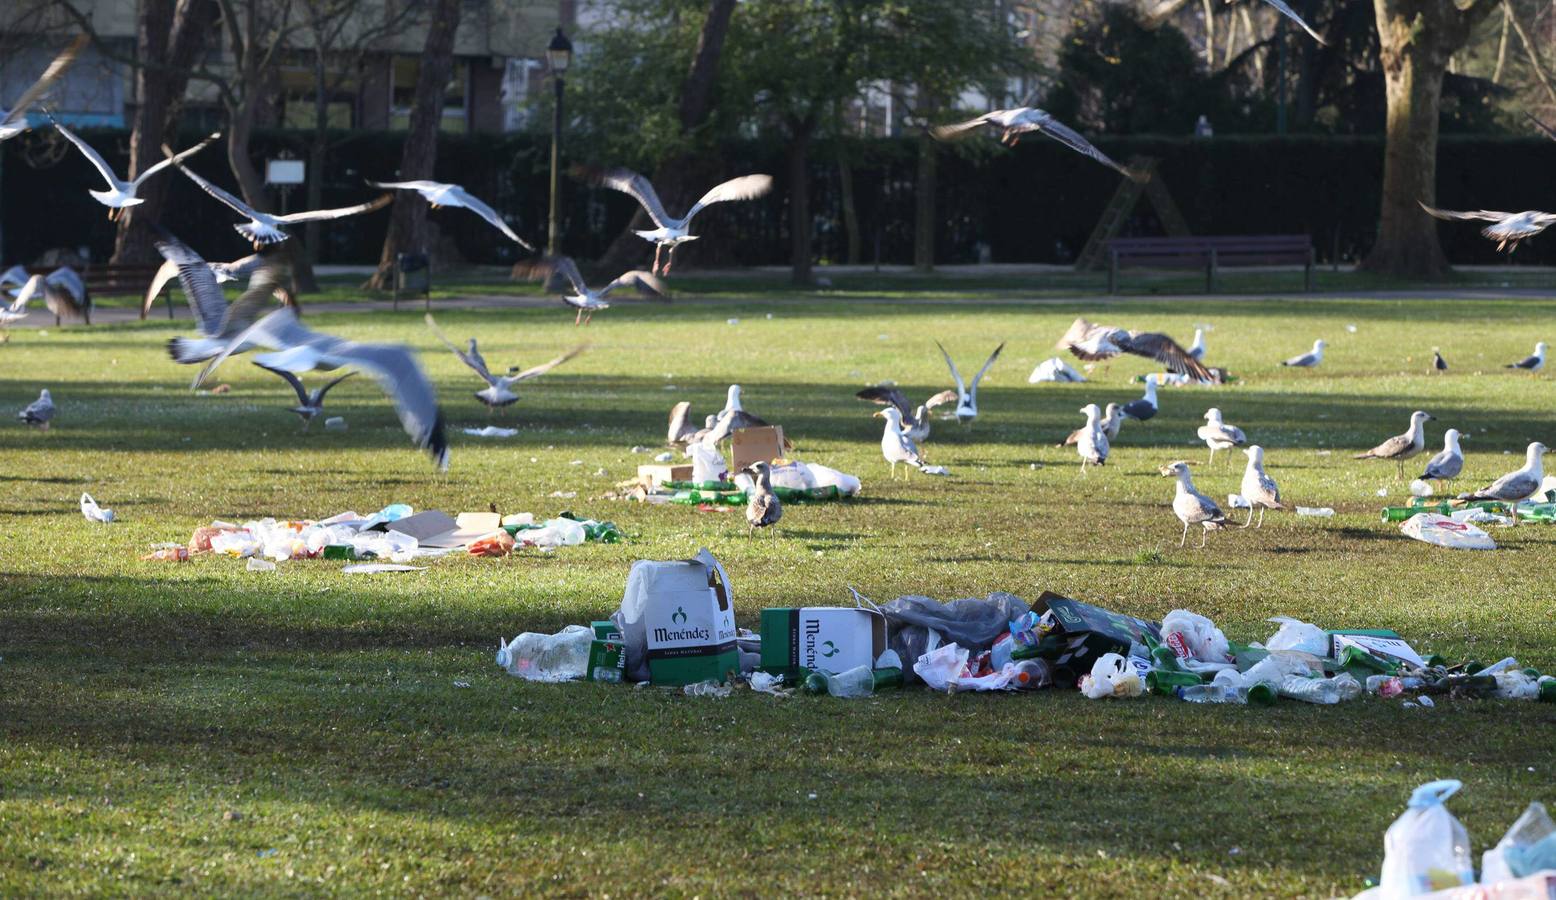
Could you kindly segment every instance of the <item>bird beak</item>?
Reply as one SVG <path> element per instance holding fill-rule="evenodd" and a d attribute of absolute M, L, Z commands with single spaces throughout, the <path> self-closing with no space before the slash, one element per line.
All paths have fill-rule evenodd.
<path fill-rule="evenodd" d="M 884 411 L 877 411 L 872 413 L 872 417 L 879 418 L 884 418 L 885 416 Z"/>

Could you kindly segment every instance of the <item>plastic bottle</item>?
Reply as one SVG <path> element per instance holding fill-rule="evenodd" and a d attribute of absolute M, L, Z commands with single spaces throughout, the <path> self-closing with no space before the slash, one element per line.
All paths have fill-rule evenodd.
<path fill-rule="evenodd" d="M 1358 696 L 1362 689 L 1361 684 L 1348 674 L 1342 674 L 1332 678 L 1322 679 L 1297 676 L 1287 676 L 1282 682 L 1279 689 L 1281 695 L 1317 704 L 1332 705 Z"/>
<path fill-rule="evenodd" d="M 837 674 L 814 671 L 807 676 L 803 684 L 805 692 L 811 694 L 826 693 L 834 697 L 845 698 L 871 697 L 879 688 L 902 686 L 902 670 L 897 668 L 872 669 L 868 666 L 859 666 Z"/>
<path fill-rule="evenodd" d="M 1248 701 L 1243 692 L 1242 677 L 1236 673 L 1228 670 L 1218 674 L 1213 681 L 1207 684 L 1194 685 L 1176 688 L 1175 693 L 1180 699 L 1190 702 L 1207 703 L 1226 703 L 1243 704 Z"/>
<path fill-rule="evenodd" d="M 573 625 L 554 635 L 535 633 L 522 633 L 510 643 L 500 646 L 495 661 L 511 674 L 529 680 L 552 682 L 583 678 L 586 673 L 593 632 L 588 627 Z"/>
<path fill-rule="evenodd" d="M 1024 690 L 1041 688 L 1052 684 L 1052 673 L 1050 664 L 1045 660 L 1025 660 L 1015 663 L 1016 673 L 1013 682 L 1018 688 Z"/>

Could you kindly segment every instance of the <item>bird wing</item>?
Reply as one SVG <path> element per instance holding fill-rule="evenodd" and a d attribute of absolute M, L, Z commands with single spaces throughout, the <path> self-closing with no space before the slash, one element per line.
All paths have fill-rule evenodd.
<path fill-rule="evenodd" d="M 443 343 L 466 365 L 473 370 L 489 385 L 494 385 L 496 380 L 490 372 L 483 358 L 477 354 L 473 355 L 468 353 L 453 343 L 439 327 L 431 314 L 427 313 L 424 318 L 429 328 L 439 340 Z"/>
<path fill-rule="evenodd" d="M 1263 0 L 1269 5 L 1283 15 L 1297 24 L 1321 45 L 1327 46 L 1326 41 L 1286 3 L 1281 0 Z"/>
<path fill-rule="evenodd" d="M 930 130 L 932 134 L 936 139 L 945 140 L 960 137 L 973 130 L 989 122 L 992 113 L 986 113 L 977 117 L 960 122 L 938 126 Z"/>
<path fill-rule="evenodd" d="M 86 287 L 79 274 L 73 269 L 67 266 L 62 266 L 49 274 L 45 279 L 45 283 L 58 287 L 63 287 L 78 302 L 82 302 L 86 294 Z"/>
<path fill-rule="evenodd" d="M 1198 380 L 1211 380 L 1210 372 L 1202 363 L 1166 334 L 1154 333 L 1129 333 L 1119 345 L 1125 352 L 1154 359 L 1176 374 L 1186 375 Z"/>
<path fill-rule="evenodd" d="M 1067 350 L 1080 359 L 1087 361 L 1098 361 L 1110 359 L 1119 354 L 1114 336 L 1122 337 L 1128 335 L 1119 329 L 1091 323 L 1083 318 L 1078 317 L 1071 325 L 1056 346 L 1060 349 Z"/>
<path fill-rule="evenodd" d="M 599 296 L 603 299 L 619 287 L 630 287 L 639 295 L 668 301 L 668 287 L 651 273 L 639 270 L 632 270 L 621 275 L 601 289 Z"/>
<path fill-rule="evenodd" d="M 63 125 L 56 121 L 54 125 L 59 132 L 69 140 L 98 171 L 111 189 L 116 189 L 121 182 L 115 173 L 92 147 Z"/>
<path fill-rule="evenodd" d="M 669 415 L 669 421 L 667 435 L 667 442 L 671 444 L 677 444 L 689 438 L 696 430 L 689 422 L 691 403 L 687 401 L 681 401 L 674 405 Z"/>
<path fill-rule="evenodd" d="M 1301 367 L 1311 365 L 1315 359 L 1314 354 L 1309 352 L 1287 359 L 1281 365 Z"/>
<path fill-rule="evenodd" d="M 1208 423 L 1198 428 L 1197 433 L 1200 438 L 1207 441 L 1229 442 L 1236 444 L 1244 443 L 1246 438 L 1241 429 L 1224 423 Z"/>
<path fill-rule="evenodd" d="M 1410 434 L 1401 434 L 1390 438 L 1379 445 L 1363 454 L 1358 455 L 1357 458 L 1370 458 L 1391 459 L 1412 447 L 1414 443 Z"/>
<path fill-rule="evenodd" d="M 967 391 L 962 377 L 954 362 L 939 341 L 935 341 L 936 345 L 940 350 L 956 386 L 958 400 L 960 400 L 961 395 Z"/>
<path fill-rule="evenodd" d="M 574 348 L 547 362 L 509 376 L 510 383 L 517 383 L 537 377 L 572 359 L 588 349 L 589 345 L 585 344 Z"/>
<path fill-rule="evenodd" d="M 222 136 L 216 131 L 200 142 L 176 154 L 168 155 L 139 174 L 130 182 L 132 186 L 138 186 L 152 175 L 171 165 L 175 165 L 199 152 Z"/>
<path fill-rule="evenodd" d="M 1444 477 L 1444 473 L 1449 472 L 1455 455 L 1450 451 L 1445 449 L 1433 456 L 1426 465 L 1423 471 L 1423 478 L 1431 478 Z M 1457 476 L 1457 469 L 1452 473 Z"/>
<path fill-rule="evenodd" d="M 716 186 L 703 195 L 686 214 L 685 219 L 688 223 L 700 210 L 715 203 L 754 199 L 770 192 L 773 182 L 772 176 L 764 174 L 753 174 L 732 179 Z"/>
<path fill-rule="evenodd" d="M 0 273 L 0 285 L 11 284 L 22 285 L 26 283 L 29 277 L 26 268 L 20 265 L 14 265 L 3 273 Z"/>
<path fill-rule="evenodd" d="M 416 191 L 420 193 L 429 192 L 452 186 L 440 182 L 429 180 L 414 180 L 398 182 L 382 182 L 366 179 L 366 183 L 373 187 L 388 190 L 404 189 Z"/>
<path fill-rule="evenodd" d="M 37 296 L 44 290 L 45 280 L 44 275 L 38 274 L 30 277 L 15 294 L 9 309 L 13 311 L 23 310 L 33 297 Z"/>
<path fill-rule="evenodd" d="M 162 237 L 153 244 L 166 261 L 154 278 L 143 303 L 143 312 L 148 311 L 165 283 L 173 276 L 177 277 L 202 334 L 217 335 L 228 310 L 227 301 L 214 273 L 206 261 L 176 237 L 163 231 Z"/>
<path fill-rule="evenodd" d="M 486 203 L 470 194 L 464 188 L 457 186 L 452 186 L 451 194 L 464 206 L 477 214 L 496 228 L 508 238 L 531 252 L 536 252 L 535 246 L 519 237 L 494 209 Z"/>
<path fill-rule="evenodd" d="M 555 280 L 559 277 L 571 283 L 574 290 L 581 295 L 588 293 L 588 288 L 574 260 L 567 256 L 547 257 L 541 264 L 549 268 L 551 274 L 546 283 L 546 291 L 562 291 L 562 286 Z"/>
<path fill-rule="evenodd" d="M 208 194 L 240 214 L 251 219 L 257 219 L 259 214 L 240 199 L 213 184 L 186 167 L 180 161 L 173 164 Z"/>
<path fill-rule="evenodd" d="M 231 262 L 223 264 L 227 275 L 234 279 L 250 277 L 264 266 L 270 258 L 269 253 L 256 253 Z"/>
<path fill-rule="evenodd" d="M 771 493 L 764 493 L 760 494 L 753 494 L 750 498 L 747 510 L 747 517 L 750 522 L 766 522 L 774 507 L 779 505 L 778 497 Z"/>
<path fill-rule="evenodd" d="M 90 41 L 90 37 L 85 33 L 76 37 L 69 46 L 56 57 L 33 84 L 21 94 L 2 121 L 9 121 L 25 114 L 28 108 L 54 84 L 74 62 Z"/>
<path fill-rule="evenodd" d="M 906 419 L 911 419 L 913 411 L 910 407 L 907 397 L 896 387 L 876 386 L 861 390 L 856 393 L 856 398 L 873 402 L 881 405 L 892 406 L 898 409 Z M 953 393 L 952 400 L 956 399 Z"/>
<path fill-rule="evenodd" d="M 973 378 L 969 393 L 974 403 L 976 403 L 976 397 L 979 384 L 985 375 L 996 361 L 1006 343 L 1002 342 L 990 355 L 983 366 Z"/>
<path fill-rule="evenodd" d="M 230 335 L 246 328 L 259 319 L 262 311 L 269 306 L 277 289 L 283 282 L 286 272 L 286 266 L 273 263 L 256 271 L 239 297 L 225 307 L 216 334 L 223 336 Z"/>
<path fill-rule="evenodd" d="M 1074 130 L 1041 110 L 1033 110 L 1031 115 L 1023 118 L 1022 122 L 1011 129 L 1017 132 L 1039 131 L 1073 150 L 1091 158 L 1137 181 L 1144 180 L 1141 174 L 1114 161 Z"/>
<path fill-rule="evenodd" d="M 386 193 L 371 201 L 344 208 L 308 211 L 272 217 L 276 223 L 295 224 L 316 221 L 332 220 L 373 211 L 385 207 L 392 199 L 392 194 Z"/>
<path fill-rule="evenodd" d="M 327 383 L 318 390 L 317 401 L 321 405 L 326 394 L 334 387 L 356 374 L 358 374 L 354 371 L 349 371 L 344 374 L 335 378 Z"/>
<path fill-rule="evenodd" d="M 1538 483 L 1527 471 L 1518 470 L 1502 476 L 1479 493 L 1486 495 L 1492 495 L 1498 499 L 1510 499 L 1514 497 L 1526 497 L 1534 493 L 1538 488 Z"/>
<path fill-rule="evenodd" d="M 652 184 L 644 176 L 623 168 L 606 171 L 599 178 L 599 183 L 604 186 L 627 194 L 637 200 L 658 227 L 669 227 L 672 223 L 663 206 Z"/>
<path fill-rule="evenodd" d="M 1446 210 L 1432 207 L 1418 201 L 1418 205 L 1431 216 L 1439 219 L 1453 221 L 1464 221 L 1473 220 L 1495 222 L 1499 222 L 1514 215 L 1513 213 L 1487 210 L 1463 211 Z"/>
<path fill-rule="evenodd" d="M 292 387 L 298 398 L 299 405 L 305 406 L 309 405 L 309 399 L 307 391 L 299 378 L 291 372 L 286 370 L 272 367 L 256 361 L 254 365 L 279 376 Z"/>
<path fill-rule="evenodd" d="M 167 283 L 178 275 L 179 269 L 178 264 L 170 260 L 165 260 L 154 275 L 152 280 L 144 296 L 142 308 L 142 319 L 148 313 L 155 300 L 161 293 Z"/>
<path fill-rule="evenodd" d="M 443 414 L 439 405 L 434 387 L 417 362 L 413 350 L 401 345 L 356 343 L 340 340 L 326 355 L 329 360 L 342 366 L 353 366 L 372 375 L 393 402 L 403 428 L 417 446 L 427 451 L 440 469 L 447 469 L 449 455 Z M 292 313 L 289 308 L 279 312 Z"/>

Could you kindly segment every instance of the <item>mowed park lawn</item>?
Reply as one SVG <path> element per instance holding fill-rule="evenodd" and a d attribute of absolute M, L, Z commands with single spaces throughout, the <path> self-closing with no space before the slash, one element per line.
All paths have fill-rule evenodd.
<path fill-rule="evenodd" d="M 707 546 L 726 564 L 741 625 L 754 627 L 763 606 L 844 604 L 849 585 L 880 602 L 909 592 L 949 599 L 1006 590 L 1031 600 L 1045 589 L 1153 620 L 1181 606 L 1211 617 L 1235 640 L 1265 640 L 1282 613 L 1330 627 L 1387 627 L 1448 658 L 1503 658 L 1556 671 L 1556 528 L 1494 529 L 1496 553 L 1451 552 L 1404 539 L 1377 511 L 1408 496 L 1392 465 L 1349 458 L 1403 428 L 1413 408 L 1432 412 L 1431 444 L 1451 425 L 1469 436 L 1465 490 L 1517 466 L 1529 440 L 1556 444 L 1553 382 L 1502 369 L 1552 333 L 1556 302 L 1536 299 L 1402 300 L 1312 298 L 980 303 L 970 294 L 882 302 L 856 296 L 700 296 L 670 305 L 618 306 L 578 329 L 563 308 L 442 312 L 450 335 L 477 335 L 492 366 L 532 365 L 582 341 L 589 352 L 521 390 L 522 399 L 492 421 L 520 429 L 514 439 L 467 438 L 458 429 L 488 424 L 475 379 L 423 326 L 420 309 L 309 316 L 314 327 L 360 340 L 410 342 L 438 384 L 452 430 L 453 468 L 442 476 L 408 442 L 381 391 L 366 377 L 345 382 L 328 399 L 350 430 L 301 434 L 285 384 L 238 358 L 217 373 L 231 393 L 196 395 L 163 348 L 188 322 L 17 330 L 0 351 L 0 403 L 8 416 L 49 386 L 61 411 L 51 432 L 0 428 L 0 893 L 613 895 L 1002 894 L 1129 896 L 1349 896 L 1380 869 L 1383 833 L 1418 783 L 1453 776 L 1467 786 L 1450 804 L 1472 833 L 1476 860 L 1531 800 L 1554 801 L 1556 708 L 1538 703 L 1443 701 L 1430 711 L 1368 697 L 1339 707 L 1201 707 L 1160 698 L 1093 703 L 1073 691 L 949 696 L 912 688 L 858 701 L 751 694 L 706 700 L 652 687 L 522 683 L 493 665 L 498 639 L 605 617 L 617 607 L 632 560 L 684 558 Z M 184 564 L 141 562 L 140 555 L 213 519 L 320 517 L 394 503 L 448 510 L 569 511 L 619 522 L 628 541 L 493 559 L 446 558 L 413 575 L 349 577 L 331 560 L 287 562 L 270 575 L 209 555 Z M 846 504 L 791 506 L 776 533 L 749 537 L 740 515 L 600 499 L 662 443 L 668 407 L 689 399 L 698 417 L 719 407 L 729 382 L 743 384 L 747 408 L 784 426 L 800 457 L 861 475 L 864 494 Z M 1081 478 L 1075 454 L 1051 446 L 1081 421 L 1080 406 L 1136 397 L 1148 361 L 1122 358 L 1078 386 L 1026 383 L 1075 315 L 1189 338 L 1196 323 L 1209 323 L 1210 359 L 1241 379 L 1220 389 L 1166 388 L 1155 420 L 1126 425 L 1107 467 Z M 1261 444 L 1289 502 L 1337 509 L 1332 520 L 1271 513 L 1263 528 L 1211 534 L 1208 549 L 1181 548 L 1162 463 L 1188 458 L 1204 491 L 1222 499 L 1240 480 L 1240 453 L 1208 470 L 1193 431 L 1212 404 Z M 927 452 L 952 475 L 891 482 L 878 448 L 880 422 L 853 391 L 892 378 L 917 399 L 949 385 L 936 338 L 970 375 L 1001 340 L 1008 346 L 982 387 L 977 423 L 936 422 Z M 1322 336 L 1330 343 L 1324 367 L 1308 372 L 1278 366 Z M 118 513 L 114 525 L 87 523 L 76 508 L 83 489 Z M 1435 345 L 1453 366 L 1444 378 L 1426 372 Z"/>

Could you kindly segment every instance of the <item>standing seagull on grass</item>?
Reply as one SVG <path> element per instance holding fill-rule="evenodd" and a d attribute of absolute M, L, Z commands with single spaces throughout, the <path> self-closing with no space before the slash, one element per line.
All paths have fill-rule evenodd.
<path fill-rule="evenodd" d="M 50 422 L 55 415 L 56 408 L 48 389 L 42 389 L 39 398 L 17 413 L 17 417 L 22 423 L 44 430 L 48 430 Z"/>
<path fill-rule="evenodd" d="M 1204 328 L 1197 327 L 1194 333 L 1194 337 L 1187 351 L 1188 355 L 1198 361 L 1203 362 L 1207 347 L 1204 338 Z"/>
<path fill-rule="evenodd" d="M 1505 368 L 1523 369 L 1537 375 L 1543 368 L 1547 351 L 1547 343 L 1542 341 L 1536 343 L 1533 354 L 1515 363 L 1507 364 Z"/>
<path fill-rule="evenodd" d="M 999 131 L 1001 143 L 1014 147 L 1021 135 L 1032 132 L 1039 132 L 1066 146 L 1115 170 L 1134 181 L 1142 183 L 1148 179 L 1148 175 L 1119 164 L 1100 151 L 1077 132 L 1062 123 L 1043 110 L 1029 107 L 994 110 L 966 121 L 934 128 L 931 133 L 938 139 L 945 140 L 962 136 L 984 125 Z"/>
<path fill-rule="evenodd" d="M 742 176 L 717 185 L 705 194 L 680 218 L 670 216 L 666 211 L 652 184 L 644 176 L 625 169 L 614 169 L 598 175 L 598 184 L 627 194 L 638 201 L 655 225 L 656 229 L 634 232 L 656 246 L 652 275 L 668 275 L 673 261 L 673 251 L 679 244 L 698 239 L 688 230 L 692 219 L 705 207 L 718 202 L 750 200 L 767 194 L 772 188 L 772 176 L 763 174 Z M 662 250 L 665 254 L 663 266 L 659 265 Z"/>
<path fill-rule="evenodd" d="M 977 403 L 977 392 L 979 384 L 999 356 L 1005 344 L 998 345 L 972 380 L 970 386 L 966 384 L 955 364 L 943 346 L 936 340 L 936 345 L 941 351 L 954 382 L 957 396 L 957 405 L 955 413 L 959 423 L 966 425 L 975 420 L 978 414 Z"/>
<path fill-rule="evenodd" d="M 300 379 L 291 372 L 255 362 L 256 366 L 279 376 L 291 386 L 298 398 L 298 406 L 288 409 L 293 413 L 299 415 L 303 423 L 303 430 L 307 432 L 313 419 L 322 413 L 324 398 L 330 389 L 357 373 L 353 370 L 331 380 L 323 386 L 310 392 L 306 390 Z"/>
<path fill-rule="evenodd" d="M 1316 339 L 1310 352 L 1287 359 L 1282 362 L 1281 366 L 1310 368 L 1318 366 L 1323 360 L 1326 343 L 1323 339 Z"/>
<path fill-rule="evenodd" d="M 1446 361 L 1441 354 L 1439 348 L 1433 347 L 1433 354 L 1432 369 L 1435 374 L 1442 374 L 1447 372 L 1449 367 Z"/>
<path fill-rule="evenodd" d="M 1438 481 L 1440 489 L 1444 482 L 1450 482 L 1456 479 L 1462 471 L 1464 458 L 1460 445 L 1461 433 L 1456 429 L 1449 428 L 1444 435 L 1444 448 L 1427 462 L 1421 480 Z"/>
<path fill-rule="evenodd" d="M 1086 417 L 1086 423 L 1080 430 L 1075 446 L 1081 461 L 1081 472 L 1084 476 L 1088 465 L 1105 465 L 1110 449 L 1109 441 L 1100 419 L 1100 411 L 1096 404 L 1089 404 L 1080 410 Z"/>
<path fill-rule="evenodd" d="M 745 515 L 752 536 L 758 528 L 766 528 L 777 524 L 782 516 L 783 510 L 781 502 L 772 489 L 770 463 L 763 461 L 756 461 L 742 471 L 751 477 L 752 483 Z"/>
<path fill-rule="evenodd" d="M 264 246 L 284 242 L 290 237 L 282 226 L 338 219 L 381 209 L 391 201 L 392 195 L 387 193 L 371 201 L 350 207 L 299 212 L 285 215 L 275 215 L 255 210 L 244 202 L 193 172 L 179 162 L 174 162 L 178 168 L 208 194 L 250 221 L 232 226 L 236 231 L 252 242 L 256 250 Z"/>
<path fill-rule="evenodd" d="M 1513 524 L 1518 525 L 1518 504 L 1530 498 L 1537 492 L 1544 477 L 1542 459 L 1548 448 L 1541 443 L 1535 442 L 1528 445 L 1526 452 L 1526 461 L 1523 467 L 1501 477 L 1487 487 L 1479 491 L 1459 495 L 1460 500 L 1497 500 L 1510 504 Z"/>
<path fill-rule="evenodd" d="M 639 296 L 667 300 L 668 290 L 662 282 L 650 273 L 636 270 L 627 272 L 598 290 L 589 288 L 571 257 L 560 256 L 545 261 L 551 272 L 545 284 L 545 290 L 563 294 L 563 303 L 576 309 L 575 324 L 589 324 L 594 312 L 610 308 L 607 297 L 618 288 L 631 287 Z M 570 284 L 573 293 L 566 293 Z"/>
<path fill-rule="evenodd" d="M 480 216 L 510 240 L 532 253 L 537 251 L 535 247 L 518 236 L 492 207 L 467 192 L 462 186 L 428 180 L 416 180 L 401 182 L 379 182 L 368 180 L 370 186 L 386 190 L 410 190 L 419 193 L 434 210 L 443 207 L 466 208 Z"/>
<path fill-rule="evenodd" d="M 1520 241 L 1536 236 L 1556 222 L 1556 213 L 1528 210 L 1515 213 L 1489 210 L 1457 211 L 1439 209 L 1420 203 L 1421 207 L 1430 215 L 1439 219 L 1451 221 L 1485 221 L 1493 223 L 1480 232 L 1484 237 L 1497 242 L 1499 251 L 1506 249 L 1515 250 Z"/>
<path fill-rule="evenodd" d="M 1403 461 L 1421 453 L 1425 447 L 1424 423 L 1435 418 L 1422 411 L 1414 411 L 1411 416 L 1409 428 L 1403 433 L 1392 437 L 1370 450 L 1354 456 L 1355 459 L 1380 459 L 1397 461 L 1401 480 L 1404 474 Z"/>
<path fill-rule="evenodd" d="M 496 376 L 491 373 L 484 358 L 479 352 L 476 338 L 469 338 L 467 350 L 462 350 L 441 331 L 430 313 L 425 316 L 425 323 L 438 339 L 486 383 L 487 387 L 474 393 L 475 397 L 487 407 L 489 411 L 512 404 L 519 398 L 511 389 L 513 385 L 540 376 L 575 357 L 587 349 L 587 345 L 581 345 L 543 364 L 521 371 L 516 366 L 510 368 L 506 376 Z"/>
<path fill-rule="evenodd" d="M 29 126 L 26 116 L 29 110 L 40 97 L 50 89 L 74 62 L 90 41 L 90 36 L 82 33 L 54 59 L 36 81 L 28 87 L 8 110 L 0 110 L 0 142 L 16 137 L 28 130 Z"/>
<path fill-rule="evenodd" d="M 1226 450 L 1246 444 L 1246 436 L 1240 428 L 1225 424 L 1220 408 L 1211 407 L 1204 414 L 1206 424 L 1198 428 L 1197 435 L 1206 444 L 1210 451 L 1207 468 L 1213 463 L 1214 455 L 1217 450 Z"/>
<path fill-rule="evenodd" d="M 901 413 L 904 431 L 911 440 L 918 444 L 926 440 L 930 432 L 929 411 L 943 404 L 958 400 L 958 393 L 953 390 L 945 390 L 930 397 L 915 409 L 902 391 L 894 386 L 884 384 L 860 390 L 855 396 L 859 399 L 895 407 Z"/>
<path fill-rule="evenodd" d="M 1110 445 L 1118 437 L 1124 417 L 1120 405 L 1116 403 L 1108 403 L 1105 409 L 1099 424 L 1105 437 Z M 1076 445 L 1082 435 L 1086 430 L 1086 426 L 1082 426 L 1069 434 L 1064 441 L 1055 446 L 1062 448 Z"/>
<path fill-rule="evenodd" d="M 1145 388 L 1142 397 L 1124 404 L 1120 409 L 1122 416 L 1140 421 L 1145 421 L 1155 416 L 1159 408 L 1157 394 L 1157 386 L 1158 382 L 1156 373 L 1146 374 L 1144 382 Z"/>
<path fill-rule="evenodd" d="M 10 309 L 22 312 L 33 297 L 41 295 L 47 308 L 55 315 L 56 325 L 60 324 L 63 317 L 82 318 L 87 325 L 91 324 L 92 297 L 81 276 L 68 266 L 59 268 L 47 275 L 34 275 L 19 289 L 12 292 L 14 299 Z"/>
<path fill-rule="evenodd" d="M 127 181 L 120 179 L 112 169 L 94 149 L 62 124 L 55 122 L 55 128 L 75 146 L 97 170 L 106 183 L 109 190 L 103 191 L 89 190 L 89 194 L 100 203 L 108 208 L 108 218 L 115 221 L 125 208 L 141 204 L 145 201 L 136 195 L 139 188 L 148 178 L 171 165 L 178 165 L 185 159 L 197 153 L 220 137 L 220 133 L 213 133 L 204 140 L 190 148 L 162 160 L 148 167 L 132 180 Z"/>
<path fill-rule="evenodd" d="M 1155 360 L 1175 374 L 1183 375 L 1198 381 L 1212 381 L 1212 374 L 1203 364 L 1169 336 L 1159 333 L 1131 331 L 1111 326 L 1093 324 L 1083 318 L 1077 318 L 1058 343 L 1058 347 L 1085 361 L 1108 361 L 1121 354 L 1125 353 Z"/>
<path fill-rule="evenodd" d="M 1197 490 L 1192 482 L 1188 462 L 1178 461 L 1161 468 L 1160 473 L 1163 477 L 1173 477 L 1177 478 L 1176 491 L 1172 506 L 1174 513 L 1184 525 L 1179 547 L 1184 546 L 1190 525 L 1198 524 L 1202 526 L 1201 549 L 1205 546 L 1209 531 L 1225 528 L 1227 518 L 1217 504 L 1207 496 Z"/>
<path fill-rule="evenodd" d="M 917 446 L 903 431 L 900 411 L 896 407 L 889 406 L 873 415 L 886 419 L 886 423 L 881 442 L 883 456 L 891 465 L 891 477 L 894 481 L 897 463 L 901 462 L 913 468 L 923 468 L 925 462 Z M 905 479 L 910 473 L 905 471 Z"/>
<path fill-rule="evenodd" d="M 1263 448 L 1258 445 L 1252 445 L 1243 449 L 1248 458 L 1239 493 L 1249 502 L 1249 518 L 1242 527 L 1246 529 L 1253 520 L 1254 509 L 1258 509 L 1259 519 L 1257 527 L 1261 527 L 1265 509 L 1285 509 L 1280 497 L 1279 489 L 1275 481 L 1263 469 Z"/>

